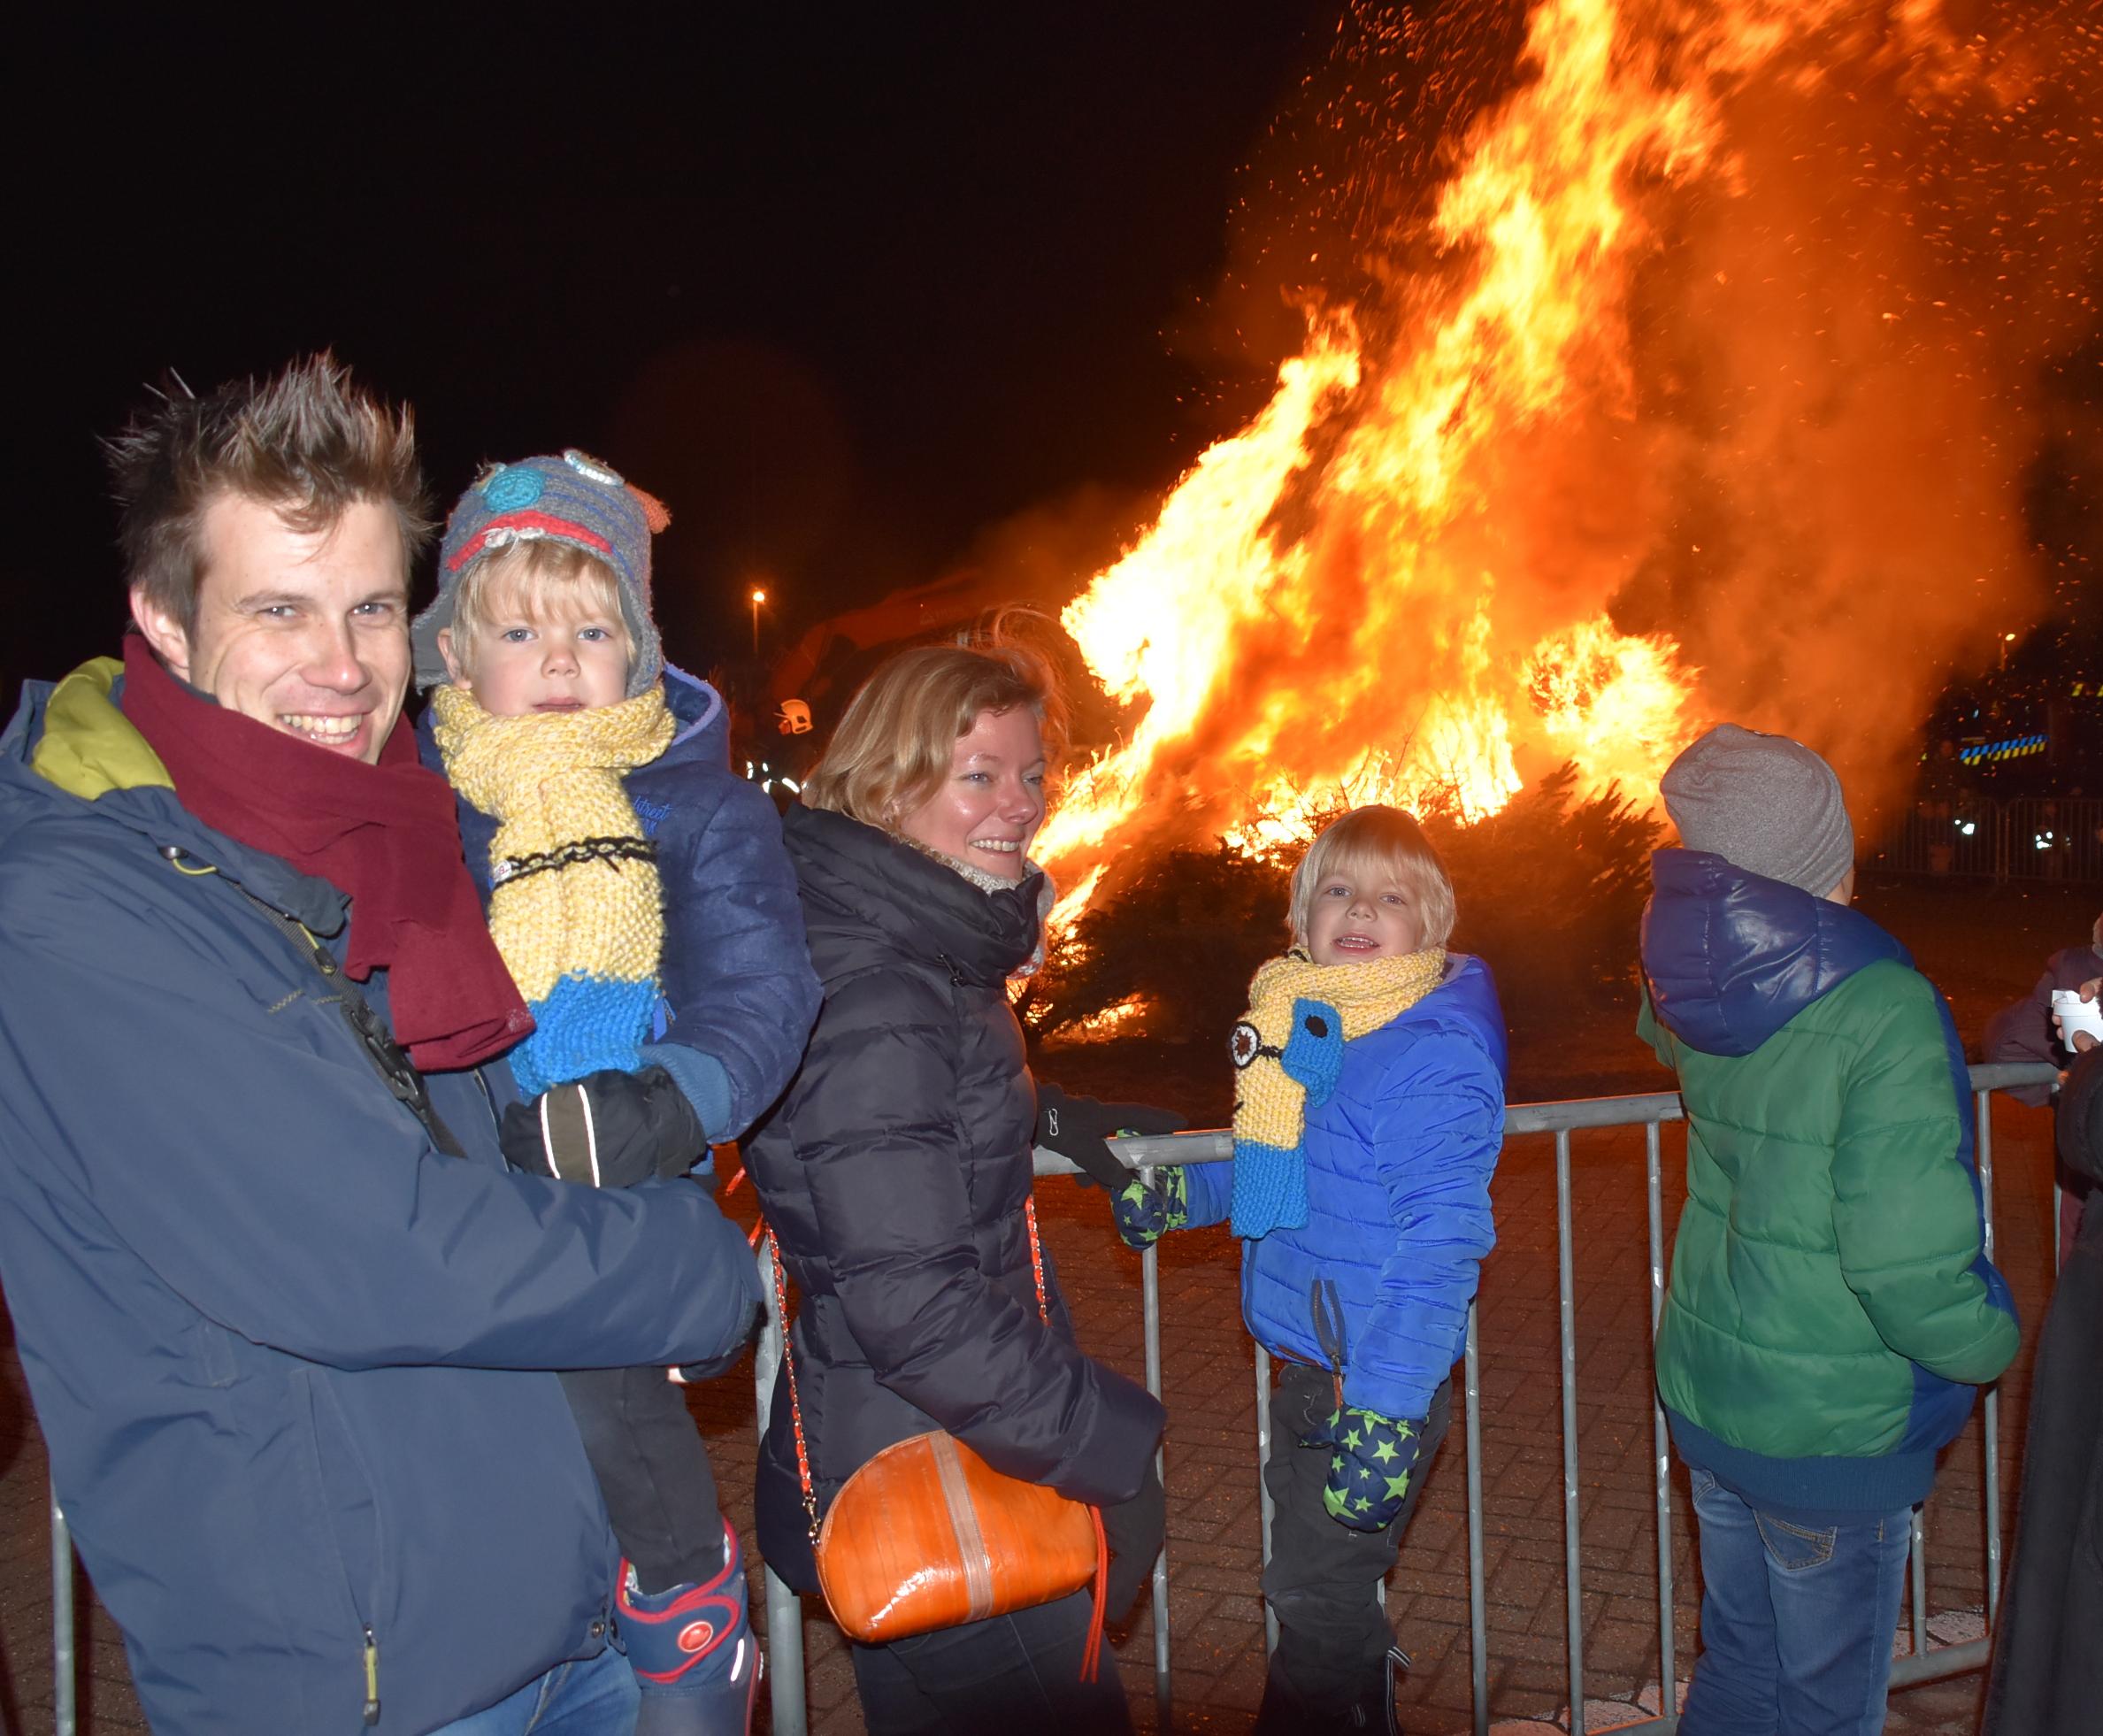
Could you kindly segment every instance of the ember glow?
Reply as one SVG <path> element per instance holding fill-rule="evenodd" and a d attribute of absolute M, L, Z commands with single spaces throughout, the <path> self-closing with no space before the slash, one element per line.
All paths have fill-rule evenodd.
<path fill-rule="evenodd" d="M 1072 776 L 1037 851 L 1071 887 L 1063 913 L 1082 908 L 1123 851 L 1221 836 L 1251 848 L 1306 836 L 1309 816 L 1349 802 L 1441 804 L 1477 819 L 1568 758 L 1587 793 L 1615 784 L 1646 801 L 1670 756 L 1717 714 L 1800 734 L 1867 778 L 1902 751 L 1926 694 L 1966 658 L 1979 620 L 2035 610 L 2015 521 L 2024 367 L 2097 311 L 2082 271 L 2097 227 L 2079 164 L 2099 148 L 2096 34 L 2078 9 L 2053 20 L 2055 61 L 2035 33 L 1957 37 L 1934 0 L 1866 6 L 1858 0 L 1540 0 L 1528 17 L 1520 75 L 1467 122 L 1433 197 L 1356 235 L 1344 301 L 1312 258 L 1301 270 L 1307 336 L 1260 414 L 1200 457 L 1131 548 L 1065 609 L 1062 620 L 1131 722 L 1122 744 Z M 2000 219 L 2074 260 L 1992 311 L 1994 258 L 1919 219 L 1933 177 L 1962 180 L 1951 154 L 2005 130 L 2047 139 Z M 1414 22 L 1362 9 L 1347 18 L 1346 38 L 1407 35 Z M 2040 200 L 2035 182 L 2057 162 L 2071 178 Z M 1874 670 L 1873 714 L 1854 710 Z"/>

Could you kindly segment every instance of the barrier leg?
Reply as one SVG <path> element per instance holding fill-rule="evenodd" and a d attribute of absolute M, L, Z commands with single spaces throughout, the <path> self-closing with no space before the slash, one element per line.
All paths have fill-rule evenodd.
<path fill-rule="evenodd" d="M 1655 1345 L 1666 1290 L 1661 1184 L 1661 1127 L 1654 1119 L 1646 1125 L 1647 1210 L 1651 1280 L 1651 1338 L 1653 1356 L 1652 1401 L 1658 1562 L 1661 1715 L 1667 1729 L 1677 1729 L 1677 1698 L 1669 1431 L 1654 1380 Z"/>
<path fill-rule="evenodd" d="M 51 1575 L 53 1602 L 52 1637 L 54 1679 L 54 1716 L 56 1736 L 74 1736 L 77 1721 L 76 1689 L 77 1680 L 74 1609 L 73 1554 L 70 1532 L 53 1488 L 50 1502 L 51 1532 Z"/>
<path fill-rule="evenodd" d="M 1157 1727 L 1165 1732 L 1172 1725 L 1168 1563 L 1165 1528 L 1163 1544 L 1153 1567 L 1151 1579 Z M 1159 1400 L 1162 1388 L 1161 1326 L 1157 1247 L 1149 1246 L 1142 1252 L 1142 1301 L 1146 1385 L 1149 1393 Z M 1165 1493 L 1165 1436 L 1163 1445 L 1156 1448 L 1155 1471 Z"/>
<path fill-rule="evenodd" d="M 1569 1129 L 1555 1133 L 1562 1393 L 1563 1437 L 1567 1630 L 1570 1702 L 1572 1736 L 1585 1736 L 1583 1680 L 1583 1632 L 1574 1321 L 1574 1279 L 1571 1241 L 1571 1189 Z"/>
<path fill-rule="evenodd" d="M 1997 1384 L 1985 1388 L 1982 1419 L 1986 1564 L 1986 1622 L 1989 1637 L 1997 1631 L 2001 1590 L 2001 1507 L 1999 1454 L 1999 1389 Z M 1991 1091 L 1976 1093 L 1977 1154 L 1983 1217 L 1983 1250 L 1990 1263 L 1994 1256 L 1996 1244 L 1993 1190 L 1993 1156 Z M 2053 1256 L 2056 1269 L 2060 1250 L 2058 1206 L 2061 1194 L 2054 1174 L 2047 1177 L 2053 1202 Z"/>
<path fill-rule="evenodd" d="M 1261 1524 L 1260 1569 L 1267 1570 L 1270 1558 L 1274 1508 L 1265 1476 L 1271 1447 L 1270 1406 L 1270 1358 L 1265 1347 L 1259 1341 L 1255 1346 L 1259 1497 Z M 1275 1652 L 1278 1637 L 1278 1623 L 1266 1598 L 1263 1602 L 1266 1655 Z"/>
<path fill-rule="evenodd" d="M 1463 1369 L 1468 1510 L 1469 1591 L 1471 1702 L 1474 1736 L 1487 1736 L 1489 1716 L 1487 1671 L 1486 1619 L 1483 1540 L 1483 1473 L 1480 1442 L 1480 1395 L 1477 1303 L 1471 1300 L 1467 1314 Z"/>
<path fill-rule="evenodd" d="M 769 1566 L 764 1575 L 767 1629 L 765 1651 L 773 1736 L 806 1736 L 807 1720 L 802 1601 Z M 771 1400 L 783 1352 L 783 1323 L 779 1310 L 770 1251 L 764 1245 L 756 1252 L 764 1312 L 764 1323 L 755 1356 L 756 1408 L 758 1436 L 763 1448 L 770 1421 Z"/>
<path fill-rule="evenodd" d="M 767 1616 L 767 1649 L 773 1736 L 806 1736 L 807 1725 L 802 1602 L 798 1597 L 769 1566 L 764 1571 L 764 1595 Z"/>

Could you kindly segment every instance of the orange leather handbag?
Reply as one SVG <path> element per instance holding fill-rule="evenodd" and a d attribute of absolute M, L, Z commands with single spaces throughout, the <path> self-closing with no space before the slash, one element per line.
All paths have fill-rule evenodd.
<path fill-rule="evenodd" d="M 1094 1605 L 1081 1678 L 1095 1680 L 1100 1655 L 1108 1557 L 1100 1513 L 1051 1489 L 997 1472 L 965 1443 L 940 1430 L 910 1437 L 882 1449 L 846 1480 L 819 1523 L 787 1331 L 786 1294 L 779 1249 L 769 1232 L 802 1491 L 822 1590 L 833 1619 L 850 1638 L 868 1645 L 883 1643 L 1057 1600 L 1094 1582 Z M 1033 1201 L 1025 1206 L 1040 1317 L 1049 1323 Z"/>

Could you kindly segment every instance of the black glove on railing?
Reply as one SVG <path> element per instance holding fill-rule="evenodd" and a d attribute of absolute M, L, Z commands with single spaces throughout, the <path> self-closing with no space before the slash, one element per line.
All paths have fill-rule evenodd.
<path fill-rule="evenodd" d="M 1107 1147 L 1107 1138 L 1126 1134 L 1163 1134 L 1186 1127 L 1186 1118 L 1172 1111 L 1145 1104 L 1112 1102 L 1068 1095 L 1058 1087 L 1040 1081 L 1038 1086 L 1039 1114 L 1034 1142 L 1064 1156 L 1082 1170 L 1081 1180 L 1105 1186 L 1115 1194 L 1134 1178 Z"/>
<path fill-rule="evenodd" d="M 499 1140 L 506 1158 L 518 1170 L 597 1187 L 625 1187 L 655 1177 L 669 1179 L 685 1175 L 709 1149 L 705 1131 L 684 1094 L 665 1070 L 653 1065 L 636 1073 L 603 1070 L 576 1082 L 551 1087 L 534 1102 L 512 1105 L 502 1117 Z"/>

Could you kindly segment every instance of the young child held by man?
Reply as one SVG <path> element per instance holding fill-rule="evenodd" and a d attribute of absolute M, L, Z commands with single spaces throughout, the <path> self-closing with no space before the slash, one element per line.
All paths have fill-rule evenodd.
<path fill-rule="evenodd" d="M 687 1172 L 771 1105 L 795 1068 L 817 1006 L 795 888 L 771 802 L 727 767 L 723 702 L 711 687 L 665 664 L 649 609 L 650 536 L 667 521 L 662 507 L 597 461 L 574 451 L 492 467 L 455 506 L 440 555 L 440 595 L 414 626 L 419 681 L 439 683 L 425 721 L 426 746 L 457 788 L 468 864 L 487 893 L 492 932 L 536 1022 L 508 1059 L 525 1101 L 505 1113 L 504 1149 L 515 1165 L 598 1186 Z M 758 1671 L 738 1539 L 720 1513 L 711 1469 L 679 1387 L 665 1369 L 590 1370 L 562 1377 L 625 1556 L 616 1620 L 643 1693 L 640 1736 L 746 1732 Z"/>
<path fill-rule="evenodd" d="M 1343 817 L 1316 837 L 1293 879 L 1290 949 L 1258 970 L 1231 1049 L 1238 1072 L 1232 1160 L 1155 1171 L 1153 1184 L 1132 1182 L 1116 1201 L 1117 1225 L 1128 1244 L 1144 1248 L 1168 1229 L 1229 1220 L 1244 1244 L 1242 1296 L 1245 1324 L 1278 1361 L 1270 1454 L 1263 1475 L 1276 1509 L 1263 1589 L 1279 1627 L 1256 1730 L 1265 1732 L 1392 1729 L 1399 1654 L 1378 1600 L 1429 1466 L 1450 1424 L 1452 1366 L 1461 1354 L 1481 1261 L 1494 1243 L 1489 1185 L 1502 1141 L 1506 1065 L 1505 1025 L 1490 972 L 1481 960 L 1445 950 L 1456 916 L 1453 887 L 1440 859 L 1410 815 L 1370 806 Z"/>

